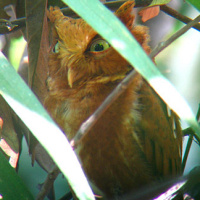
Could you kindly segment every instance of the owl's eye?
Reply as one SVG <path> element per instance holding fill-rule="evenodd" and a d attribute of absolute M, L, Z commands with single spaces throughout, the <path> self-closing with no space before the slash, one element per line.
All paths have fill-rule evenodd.
<path fill-rule="evenodd" d="M 59 51 L 59 47 L 60 49 L 59 44 L 58 42 L 57 42 L 53 49 L 54 54 L 55 53 L 58 53 Z"/>
<path fill-rule="evenodd" d="M 99 39 L 95 41 L 91 44 L 90 49 L 91 52 L 98 52 L 103 51 L 109 48 L 110 46 L 110 44 L 106 41 L 102 39 Z"/>

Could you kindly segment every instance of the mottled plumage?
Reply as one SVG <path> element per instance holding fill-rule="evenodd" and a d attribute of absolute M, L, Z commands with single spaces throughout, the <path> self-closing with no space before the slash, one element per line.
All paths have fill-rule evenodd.
<path fill-rule="evenodd" d="M 121 195 L 138 189 L 156 180 L 181 173 L 181 153 L 182 143 L 180 127 L 177 117 L 173 113 L 170 117 L 167 111 L 167 107 L 141 76 L 138 73 L 131 84 L 126 90 L 111 106 L 103 115 L 88 134 L 81 141 L 76 151 L 85 172 L 93 187 L 95 193 L 109 198 L 111 197 L 116 198 Z M 74 19 L 64 16 L 58 8 L 50 8 L 49 17 L 53 25 L 53 43 L 55 46 L 49 57 L 49 73 L 48 84 L 49 92 L 45 102 L 46 108 L 65 133 L 69 140 L 73 138 L 78 130 L 82 122 L 86 120 L 98 107 L 117 85 L 132 69 L 127 61 L 120 56 L 107 42 L 82 19 Z M 131 11 L 134 5 L 134 1 L 128 1 L 114 13 L 125 24 L 147 53 L 151 51 L 148 45 L 149 37 L 147 27 L 134 25 L 134 16 Z"/>

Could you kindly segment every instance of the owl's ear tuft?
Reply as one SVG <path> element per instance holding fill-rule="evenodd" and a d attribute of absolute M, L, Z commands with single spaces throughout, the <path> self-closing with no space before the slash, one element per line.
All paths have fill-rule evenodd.
<path fill-rule="evenodd" d="M 136 26 L 135 25 L 131 31 L 131 32 L 134 36 L 135 38 L 140 44 L 143 48 L 147 54 L 149 54 L 151 50 L 148 44 L 150 40 L 149 31 L 148 27 L 140 25 Z"/>
<path fill-rule="evenodd" d="M 64 16 L 59 7 L 54 7 L 50 6 L 49 10 L 47 10 L 47 15 L 49 19 L 51 22 L 52 23 L 53 23 L 57 20 L 63 18 Z"/>
<path fill-rule="evenodd" d="M 133 12 L 133 8 L 135 5 L 135 1 L 133 0 L 132 1 L 128 1 L 121 6 L 120 7 L 115 13 L 115 14 L 123 23 L 129 30 L 131 30 L 135 19 L 135 16 Z"/>
<path fill-rule="evenodd" d="M 129 0 L 120 7 L 115 13 L 115 14 L 124 24 L 131 32 L 146 52 L 148 55 L 150 52 L 150 48 L 148 45 L 148 43 L 150 39 L 149 34 L 149 30 L 147 27 L 143 26 L 133 26 L 135 19 L 135 17 L 133 9 L 135 5 L 135 1 L 133 0 Z"/>

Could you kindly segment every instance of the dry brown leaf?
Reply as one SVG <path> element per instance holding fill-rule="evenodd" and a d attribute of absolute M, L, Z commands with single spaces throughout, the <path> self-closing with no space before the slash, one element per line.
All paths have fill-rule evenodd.
<path fill-rule="evenodd" d="M 14 168 L 15 166 L 16 168 L 18 159 L 20 148 L 21 142 L 20 144 L 19 138 L 16 132 L 13 121 L 13 114 L 14 114 L 10 107 L 7 104 L 4 99 L 0 96 L 0 131 L 1 135 L 0 146 L 1 150 L 9 157 L 9 161 Z"/>
<path fill-rule="evenodd" d="M 41 0 L 37 0 L 37 7 L 34 7 L 35 3 L 31 0 L 26 0 L 27 2 L 26 6 L 27 26 L 27 39 L 28 43 L 29 65 L 29 72 L 28 70 L 29 78 L 29 84 L 34 92 L 42 103 L 44 99 L 47 91 L 46 84 L 48 64 L 49 40 L 48 21 L 47 23 L 46 8 L 47 6 L 45 1 Z M 29 150 L 32 155 L 32 163 L 34 163 L 35 158 L 39 163 L 45 170 L 48 168 L 45 163 L 47 163 L 41 158 L 46 156 L 41 152 L 39 155 L 37 150 L 38 142 L 32 134 L 30 133 L 29 139 L 28 144 L 29 142 Z M 42 23 L 38 23 L 39 20 Z"/>
<path fill-rule="evenodd" d="M 160 6 L 154 6 L 152 7 L 148 7 L 141 10 L 140 11 L 138 14 L 142 17 L 142 21 L 144 22 L 148 21 L 148 20 L 153 18 L 157 16 L 159 14 L 160 10 Z"/>
<path fill-rule="evenodd" d="M 18 157 L 19 159 L 19 153 L 17 153 L 14 151 L 12 149 L 4 139 L 1 139 L 0 142 L 0 146 L 2 150 L 3 150 L 5 154 L 9 156 L 9 162 L 12 167 L 15 168 L 17 167 Z"/>
<path fill-rule="evenodd" d="M 43 46 L 48 46 L 48 41 L 47 37 L 44 32 L 48 32 L 48 30 L 43 30 L 43 25 L 44 20 L 47 21 L 45 13 L 46 5 L 46 1 L 40 0 L 33 1 L 31 0 L 26 0 L 26 15 L 27 21 L 26 19 L 27 39 L 28 44 L 29 66 L 29 84 L 32 89 L 39 98 L 41 100 L 45 94 L 44 93 L 43 88 L 45 91 L 45 81 L 47 73 L 47 60 L 47 53 L 48 49 L 44 49 L 46 48 Z M 46 39 L 45 41 L 44 43 L 44 39 Z"/>

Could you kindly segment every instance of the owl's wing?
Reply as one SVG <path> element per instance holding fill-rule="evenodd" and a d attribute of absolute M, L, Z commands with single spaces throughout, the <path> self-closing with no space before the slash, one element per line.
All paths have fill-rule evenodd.
<path fill-rule="evenodd" d="M 143 147 L 143 151 L 145 156 L 147 160 L 153 168 L 154 172 L 159 176 L 165 176 L 176 175 L 181 173 L 181 167 L 182 145 L 182 134 L 181 129 L 178 118 L 172 111 L 168 111 L 166 105 L 153 90 L 145 81 L 142 87 L 138 92 L 139 96 L 139 107 L 141 115 L 141 120 L 137 127 L 138 127 L 137 131 Z"/>

